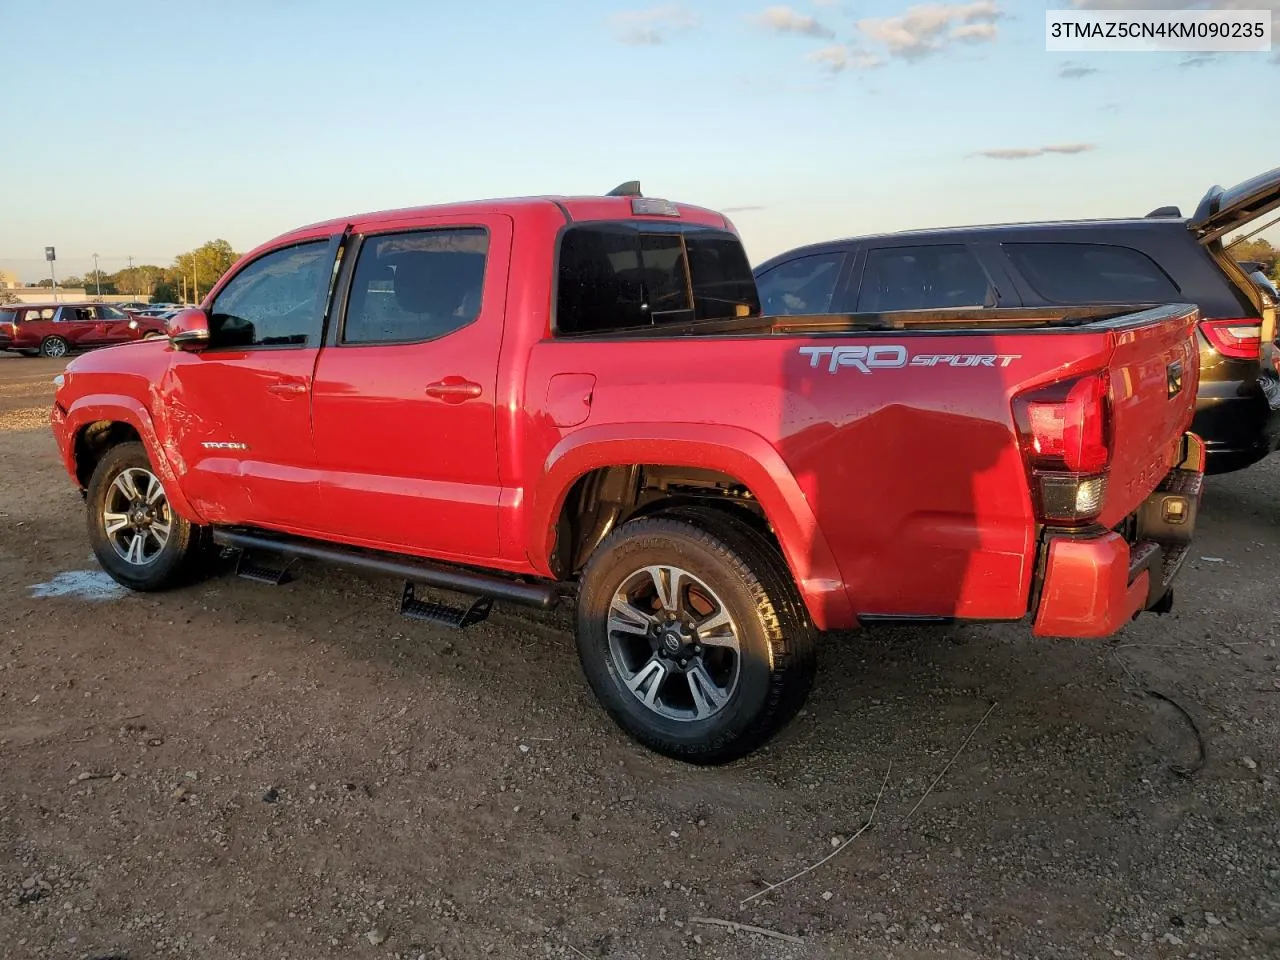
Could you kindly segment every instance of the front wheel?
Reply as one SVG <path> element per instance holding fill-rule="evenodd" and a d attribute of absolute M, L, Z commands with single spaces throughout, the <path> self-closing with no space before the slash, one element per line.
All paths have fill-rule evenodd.
<path fill-rule="evenodd" d="M 635 739 L 662 754 L 695 763 L 722 763 L 744 756 L 765 742 L 795 715 L 811 688 L 814 672 L 813 632 L 781 557 L 761 535 L 730 521 L 720 528 L 660 516 L 632 521 L 615 530 L 595 552 L 583 574 L 577 614 L 577 646 L 587 682 L 617 723 Z"/>
<path fill-rule="evenodd" d="M 198 529 L 172 510 L 162 483 L 151 464 L 144 446 L 138 442 L 129 442 L 111 448 L 95 468 L 87 492 L 88 532 L 93 551 L 105 571 L 122 585 L 138 591 L 158 591 L 177 585 L 186 578 L 199 552 Z"/>
<path fill-rule="evenodd" d="M 40 348 L 40 352 L 43 356 L 54 359 L 64 357 L 67 353 L 69 349 L 68 341 L 58 336 L 48 336 L 42 342 Z"/>

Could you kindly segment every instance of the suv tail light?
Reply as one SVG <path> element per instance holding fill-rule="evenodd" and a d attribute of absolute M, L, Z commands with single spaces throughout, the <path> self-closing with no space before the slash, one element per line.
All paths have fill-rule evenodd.
<path fill-rule="evenodd" d="M 1213 348 L 1223 356 L 1236 359 L 1257 360 L 1261 355 L 1261 321 L 1243 318 L 1241 319 L 1222 319 L 1202 320 L 1199 326 Z"/>
<path fill-rule="evenodd" d="M 1104 503 L 1111 452 L 1110 378 L 1107 370 L 1035 388 L 1013 398 L 1013 413 L 1039 519 L 1046 523 L 1074 525 L 1092 523 L 1100 514 Z"/>

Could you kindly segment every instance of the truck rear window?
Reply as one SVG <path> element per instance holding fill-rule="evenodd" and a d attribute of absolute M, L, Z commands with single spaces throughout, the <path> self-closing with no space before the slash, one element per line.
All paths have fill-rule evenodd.
<path fill-rule="evenodd" d="M 682 230 L 624 223 L 574 225 L 565 231 L 560 243 L 555 328 L 560 334 L 584 334 L 758 315 L 760 304 L 750 266 L 740 241 L 730 233 L 706 229 Z"/>

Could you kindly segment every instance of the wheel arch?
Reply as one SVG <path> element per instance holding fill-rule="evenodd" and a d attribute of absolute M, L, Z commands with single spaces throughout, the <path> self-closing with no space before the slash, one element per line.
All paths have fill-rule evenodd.
<path fill-rule="evenodd" d="M 77 401 L 67 410 L 65 432 L 70 439 L 63 452 L 66 467 L 82 490 L 86 489 L 93 471 L 107 451 L 124 442 L 141 442 L 165 487 L 165 492 L 173 509 L 187 519 L 195 523 L 203 523 L 202 518 L 194 511 L 182 492 L 179 475 L 159 438 L 149 413 L 142 404 L 130 398 L 89 396 Z"/>
<path fill-rule="evenodd" d="M 527 517 L 526 539 L 531 564 L 552 577 L 574 572 L 563 568 L 581 564 L 615 524 L 679 501 L 680 497 L 637 497 L 634 487 L 648 470 L 670 477 L 689 474 L 701 482 L 723 481 L 740 488 L 745 496 L 714 497 L 718 506 L 761 518 L 776 542 L 813 621 L 820 630 L 851 626 L 856 623 L 838 566 L 802 490 L 779 454 L 764 438 L 742 427 L 700 424 L 640 425 L 628 424 L 585 429 L 568 436 L 552 450 L 542 466 L 542 477 Z M 567 565 L 562 545 L 557 542 L 564 532 L 563 519 L 576 511 L 575 493 L 591 483 L 614 484 L 615 499 L 629 507 L 589 529 L 588 548 Z"/>

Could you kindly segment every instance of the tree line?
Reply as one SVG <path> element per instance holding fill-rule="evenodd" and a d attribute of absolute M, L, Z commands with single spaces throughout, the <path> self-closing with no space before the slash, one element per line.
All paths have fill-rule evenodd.
<path fill-rule="evenodd" d="M 141 265 L 127 267 L 112 273 L 91 270 L 83 276 L 70 276 L 59 280 L 59 288 L 84 288 L 89 295 L 127 295 L 150 298 L 154 302 L 196 302 L 215 285 L 240 256 L 226 240 L 218 239 L 210 241 L 195 249 L 178 255 L 171 266 Z M 37 282 L 36 287 L 52 288 L 52 279 L 45 279 Z"/>

